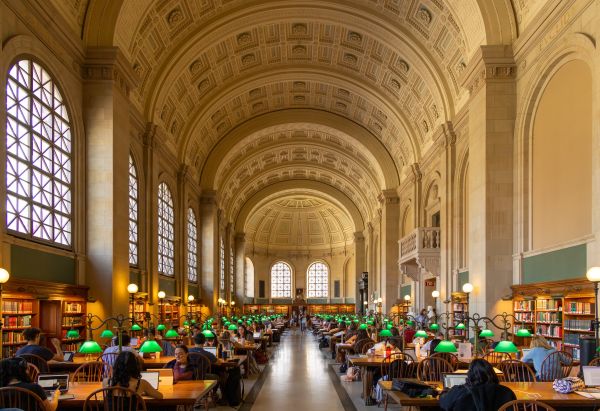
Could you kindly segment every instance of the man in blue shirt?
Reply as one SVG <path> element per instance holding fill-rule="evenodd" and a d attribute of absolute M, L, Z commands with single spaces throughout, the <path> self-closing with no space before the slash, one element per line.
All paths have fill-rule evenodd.
<path fill-rule="evenodd" d="M 198 353 L 202 355 L 207 358 L 212 365 L 217 362 L 216 356 L 209 352 L 203 349 L 206 340 L 205 336 L 200 332 L 194 336 L 194 340 L 195 346 L 188 349 L 190 353 Z"/>
<path fill-rule="evenodd" d="M 40 357 L 47 361 L 55 360 L 56 361 L 64 361 L 64 355 L 60 345 L 60 341 L 56 338 L 51 339 L 51 342 L 56 350 L 56 354 L 47 348 L 40 345 L 41 331 L 39 328 L 32 327 L 24 330 L 23 332 L 23 336 L 27 342 L 27 345 L 23 346 L 16 352 L 15 356 L 19 356 L 25 354 L 32 354 Z"/>

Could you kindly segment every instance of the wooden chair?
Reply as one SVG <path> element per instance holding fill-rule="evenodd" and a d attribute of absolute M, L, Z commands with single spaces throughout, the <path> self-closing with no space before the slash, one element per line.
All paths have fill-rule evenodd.
<path fill-rule="evenodd" d="M 71 376 L 71 382 L 102 382 L 103 378 L 110 378 L 112 375 L 112 366 L 101 362 L 87 362 L 78 367 L 75 372 Z"/>
<path fill-rule="evenodd" d="M 116 387 L 108 387 L 99 389 L 91 393 L 85 400 L 83 407 L 83 411 L 103 411 L 107 410 L 116 411 L 147 411 L 146 405 L 143 397 L 138 394 L 134 391 L 128 388 Z"/>
<path fill-rule="evenodd" d="M 0 408 L 13 408 L 30 411 L 45 411 L 46 407 L 45 402 L 36 394 L 29 390 L 19 387 L 4 387 L 0 389 Z"/>
<path fill-rule="evenodd" d="M 368 350 L 374 346 L 375 344 L 373 341 L 369 341 L 362 345 L 361 354 L 366 354 Z"/>
<path fill-rule="evenodd" d="M 485 354 L 482 358 L 487 361 L 493 366 L 497 366 L 498 365 L 502 362 L 507 360 L 511 360 L 512 358 L 509 353 L 500 352 L 496 352 L 492 351 Z"/>
<path fill-rule="evenodd" d="M 383 376 L 387 375 L 389 380 L 396 378 L 416 378 L 417 363 L 411 355 L 406 353 L 396 353 L 384 359 L 381 365 L 381 375 Z M 387 393 L 384 392 L 384 410 L 387 410 L 389 398 Z"/>
<path fill-rule="evenodd" d="M 100 362 L 106 363 L 112 366 L 115 362 L 117 357 L 118 357 L 119 353 L 104 353 L 97 358 L 97 361 L 102 361 Z"/>
<path fill-rule="evenodd" d="M 355 354 L 359 354 L 362 353 L 362 349 L 363 345 L 373 341 L 370 339 L 366 338 L 357 341 L 354 343 L 354 347 L 352 349 Z"/>
<path fill-rule="evenodd" d="M 25 361 L 34 365 L 38 368 L 39 372 L 44 373 L 45 373 L 49 372 L 49 368 L 46 360 L 43 358 L 37 355 L 33 354 L 23 354 L 19 355 L 19 357 L 24 359 Z"/>
<path fill-rule="evenodd" d="M 600 366 L 600 357 L 595 357 L 589 362 L 588 366 Z"/>
<path fill-rule="evenodd" d="M 530 400 L 514 400 L 509 402 L 508 402 L 501 406 L 497 411 L 554 411 L 556 409 L 540 401 Z"/>
<path fill-rule="evenodd" d="M 547 356 L 542 363 L 541 369 L 539 373 L 539 381 L 551 382 L 555 380 L 569 376 L 573 366 L 573 358 L 570 353 L 563 351 L 555 351 Z"/>
<path fill-rule="evenodd" d="M 458 356 L 452 353 L 445 353 L 439 352 L 431 355 L 430 357 L 441 358 L 445 360 L 450 363 L 453 369 L 453 371 L 457 370 L 459 366 L 459 361 Z"/>
<path fill-rule="evenodd" d="M 424 359 L 418 364 L 417 371 L 417 378 L 422 381 L 429 382 L 442 381 L 442 373 L 450 373 L 454 372 L 453 366 L 447 361 L 443 358 L 439 356 L 433 356 Z"/>
<path fill-rule="evenodd" d="M 26 374 L 29 376 L 30 380 L 34 382 L 37 381 L 37 378 L 40 373 L 39 369 L 33 364 L 31 363 L 27 363 L 27 365 Z"/>
<path fill-rule="evenodd" d="M 535 373 L 533 370 L 528 364 L 518 360 L 511 359 L 509 360 L 505 360 L 501 362 L 496 366 L 501 370 L 503 374 L 503 381 L 508 382 L 536 382 Z"/>
<path fill-rule="evenodd" d="M 188 360 L 191 363 L 196 365 L 196 371 L 194 376 L 194 380 L 205 380 L 205 375 L 211 372 L 211 366 L 210 362 L 207 357 L 199 353 L 190 352 L 188 355 Z"/>

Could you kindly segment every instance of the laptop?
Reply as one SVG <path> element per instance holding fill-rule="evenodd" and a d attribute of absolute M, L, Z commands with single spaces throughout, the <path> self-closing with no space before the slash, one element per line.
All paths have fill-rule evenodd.
<path fill-rule="evenodd" d="M 65 394 L 69 388 L 69 374 L 40 374 L 37 381 L 38 385 L 40 385 L 42 389 L 48 393 L 52 393 L 58 388 L 61 394 Z"/>
<path fill-rule="evenodd" d="M 160 378 L 160 374 L 159 371 L 144 371 L 140 373 L 141 375 L 141 379 L 145 380 L 150 383 L 150 384 L 154 389 L 158 390 Z M 172 374 L 172 370 L 170 370 L 171 372 L 171 376 Z"/>
<path fill-rule="evenodd" d="M 173 385 L 174 382 L 173 377 L 173 369 L 169 368 L 161 368 L 159 369 L 148 369 L 147 372 L 158 372 L 159 374 L 159 383 L 164 386 L 165 385 Z"/>
<path fill-rule="evenodd" d="M 581 368 L 586 388 L 587 387 L 600 387 L 600 367 L 592 366 L 582 366 Z"/>
<path fill-rule="evenodd" d="M 217 347 L 203 347 L 203 349 L 207 352 L 208 352 L 212 354 L 216 357 L 217 355 Z"/>
<path fill-rule="evenodd" d="M 138 338 L 136 337 L 131 337 L 130 342 L 130 346 L 133 347 L 137 347 L 138 345 Z"/>
<path fill-rule="evenodd" d="M 449 389 L 453 387 L 453 386 L 462 385 L 466 384 L 467 374 L 465 373 L 443 373 L 442 376 L 443 389 Z"/>
<path fill-rule="evenodd" d="M 64 354 L 64 358 L 63 361 L 66 362 L 73 362 L 73 358 L 75 353 L 74 351 L 64 351 L 63 354 Z"/>
<path fill-rule="evenodd" d="M 261 333 L 259 332 L 257 333 L 253 333 L 253 338 L 256 339 L 261 339 L 262 337 Z"/>

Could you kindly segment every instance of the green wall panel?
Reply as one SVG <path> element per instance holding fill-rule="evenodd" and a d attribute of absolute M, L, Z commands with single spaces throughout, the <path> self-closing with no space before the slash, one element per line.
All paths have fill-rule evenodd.
<path fill-rule="evenodd" d="M 54 254 L 18 246 L 12 244 L 11 249 L 11 275 L 17 278 L 71 284 L 76 284 L 76 274 L 75 261 L 73 258 Z"/>
<path fill-rule="evenodd" d="M 469 271 L 465 271 L 463 272 L 459 272 L 458 275 L 458 290 L 462 291 L 462 287 L 465 283 L 469 282 Z"/>
<path fill-rule="evenodd" d="M 401 286 L 401 291 L 400 300 L 404 301 L 404 296 L 407 295 L 411 295 L 412 286 L 411 285 Z"/>
<path fill-rule="evenodd" d="M 576 246 L 524 258 L 523 263 L 523 284 L 539 282 L 581 278 L 585 277 L 587 266 L 587 249 L 586 244 L 582 244 Z"/>
<path fill-rule="evenodd" d="M 188 295 L 193 295 L 197 301 L 198 297 L 199 299 L 199 289 L 198 285 L 193 284 L 195 285 L 188 284 Z"/>
<path fill-rule="evenodd" d="M 174 296 L 176 295 L 175 284 L 175 280 L 173 279 L 159 277 L 159 290 L 161 290 L 165 292 L 168 296 Z"/>
<path fill-rule="evenodd" d="M 292 303 L 292 299 L 286 298 L 272 298 L 272 303 L 275 304 L 290 304 Z"/>
<path fill-rule="evenodd" d="M 327 298 L 311 298 L 307 299 L 307 304 L 327 304 L 328 302 Z"/>

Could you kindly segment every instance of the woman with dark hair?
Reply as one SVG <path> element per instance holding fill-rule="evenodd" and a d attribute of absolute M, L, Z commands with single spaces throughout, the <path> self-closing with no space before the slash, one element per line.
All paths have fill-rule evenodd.
<path fill-rule="evenodd" d="M 189 360 L 189 351 L 186 345 L 181 344 L 176 346 L 175 351 L 175 359 L 170 361 L 167 365 L 168 368 L 172 368 L 173 370 L 174 383 L 179 382 L 177 381 L 193 380 L 197 373 L 197 368 L 196 364 L 192 364 Z"/>
<path fill-rule="evenodd" d="M 129 388 L 141 395 L 145 395 L 158 399 L 162 399 L 163 395 L 159 391 L 155 389 L 145 380 L 141 379 L 141 369 L 139 361 L 135 353 L 127 351 L 122 351 L 117 357 L 114 363 L 112 376 L 108 381 L 108 386 L 113 387 L 118 387 Z"/>
<path fill-rule="evenodd" d="M 32 382 L 27 374 L 27 363 L 22 357 L 16 357 L 0 360 L 0 387 L 16 387 L 28 390 L 40 397 L 44 403 L 46 411 L 53 411 L 57 409 L 60 392 L 57 387 L 52 398 L 48 398 L 44 390 L 40 385 Z"/>
<path fill-rule="evenodd" d="M 497 376 L 491 364 L 485 360 L 481 359 L 476 359 L 471 362 L 467 375 L 466 384 L 452 387 L 449 391 L 440 397 L 440 406 L 443 410 L 450 411 L 477 411 L 496 410 L 509 401 L 517 399 L 514 393 L 511 389 L 500 384 Z"/>

